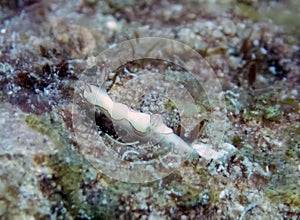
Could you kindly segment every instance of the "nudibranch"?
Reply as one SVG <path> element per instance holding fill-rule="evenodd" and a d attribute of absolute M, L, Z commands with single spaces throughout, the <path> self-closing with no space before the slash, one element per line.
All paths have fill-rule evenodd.
<path fill-rule="evenodd" d="M 95 86 L 87 84 L 83 92 L 83 98 L 92 105 L 96 106 L 113 122 L 114 126 L 120 127 L 132 136 L 136 141 L 143 142 L 147 142 L 167 144 L 173 147 L 176 151 L 188 154 L 192 153 L 193 150 L 187 143 L 174 133 L 172 129 L 165 125 L 162 118 L 159 114 L 155 114 L 151 115 L 144 113 L 136 111 L 121 103 L 115 102 L 111 99 L 105 90 Z"/>

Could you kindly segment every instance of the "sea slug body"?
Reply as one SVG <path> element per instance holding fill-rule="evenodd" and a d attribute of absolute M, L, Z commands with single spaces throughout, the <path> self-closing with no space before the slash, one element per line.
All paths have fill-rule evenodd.
<path fill-rule="evenodd" d="M 173 130 L 164 124 L 161 116 L 157 114 L 150 115 L 145 113 L 138 112 L 131 109 L 127 106 L 121 103 L 114 102 L 104 90 L 97 87 L 93 85 L 87 85 L 83 93 L 83 97 L 91 104 L 96 106 L 100 108 L 107 117 L 111 119 L 114 124 L 131 133 L 137 140 L 148 141 L 159 143 L 169 144 L 170 146 L 174 146 L 176 150 L 187 153 L 191 153 L 192 149 L 189 145 L 173 132 Z"/>

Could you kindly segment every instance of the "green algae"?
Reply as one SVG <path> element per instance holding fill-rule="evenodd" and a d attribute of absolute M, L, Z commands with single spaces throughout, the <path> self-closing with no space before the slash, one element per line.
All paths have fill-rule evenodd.
<path fill-rule="evenodd" d="M 256 111 L 252 111 L 247 109 L 244 109 L 242 113 L 242 117 L 244 122 L 248 122 L 253 120 L 258 121 L 262 120 L 261 119 L 261 115 L 260 112 Z"/>
<path fill-rule="evenodd" d="M 295 144 L 289 148 L 288 149 L 285 154 L 285 155 L 287 159 L 288 160 L 292 160 L 292 161 L 296 159 L 300 159 L 300 144 L 298 143 Z"/>
<path fill-rule="evenodd" d="M 278 24 L 284 27 L 287 32 L 289 32 L 299 34 L 299 26 L 300 28 L 299 22 L 297 22 L 299 18 L 299 13 L 297 9 L 299 8 L 299 3 L 296 1 L 287 1 L 283 3 L 285 4 L 278 4 L 270 5 L 268 6 L 270 10 L 257 10 L 253 5 L 241 2 L 237 2 L 236 4 L 241 13 L 241 15 L 252 20 L 252 21 L 257 22 L 271 19 L 274 23 Z"/>
<path fill-rule="evenodd" d="M 115 219 L 116 217 L 116 211 L 118 203 L 118 199 L 115 194 L 112 193 L 110 189 L 104 187 L 89 191 L 85 189 L 85 186 L 88 190 L 93 183 L 88 183 L 83 187 L 85 183 L 87 171 L 88 167 L 84 163 L 76 162 L 76 160 L 71 160 L 71 162 L 67 162 L 63 160 L 58 161 L 57 158 L 49 158 L 48 166 L 54 171 L 55 180 L 56 184 L 60 185 L 62 190 L 62 198 L 67 209 L 71 214 L 72 216 L 77 217 L 86 218 Z"/>
<path fill-rule="evenodd" d="M 215 204 L 219 202 L 221 190 L 217 188 L 213 189 L 215 188 L 209 190 L 210 203 L 212 204 Z"/>
<path fill-rule="evenodd" d="M 292 207 L 300 207 L 300 191 L 299 191 L 297 171 L 296 170 L 300 160 L 300 124 L 298 123 L 293 124 L 284 131 L 283 139 L 285 148 L 286 149 L 283 155 L 276 155 L 280 158 L 281 166 L 276 166 L 276 172 L 272 172 L 272 180 L 265 190 L 266 195 L 272 202 L 276 204 L 280 204 L 285 203 Z"/>
<path fill-rule="evenodd" d="M 46 178 L 43 185 L 49 185 L 53 184 L 59 186 L 59 190 L 56 190 L 56 194 L 59 194 L 64 207 L 73 218 L 86 219 L 90 218 L 95 219 L 117 219 L 118 216 L 126 214 L 129 210 L 127 210 L 121 205 L 133 199 L 136 193 L 142 193 L 147 198 L 145 202 L 157 205 L 163 210 L 167 211 L 174 206 L 192 209 L 199 205 L 199 195 L 202 189 L 191 187 L 189 183 L 182 181 L 179 174 L 176 179 L 173 173 L 161 180 L 163 184 L 158 181 L 145 184 L 134 184 L 117 181 L 111 179 L 105 175 L 100 173 L 91 166 L 76 150 L 68 137 L 68 133 L 64 129 L 62 121 L 53 115 L 49 114 L 43 115 L 28 115 L 25 120 L 28 126 L 39 132 L 48 136 L 53 142 L 57 150 L 54 154 L 45 156 L 41 159 L 36 157 L 36 163 L 45 163 L 52 171 L 52 177 Z M 201 168 L 194 174 L 199 176 L 199 180 L 203 183 L 208 180 L 209 175 L 207 169 Z M 217 202 L 220 190 L 209 189 L 210 203 Z M 139 205 L 136 200 L 131 208 L 136 209 Z M 48 191 L 44 190 L 44 195 L 51 197 Z M 61 218 L 67 217 L 62 214 Z"/>
<path fill-rule="evenodd" d="M 27 34 L 23 32 L 21 33 L 20 34 L 20 41 L 21 39 L 22 43 L 26 44 L 24 43 L 28 43 L 28 42 L 30 38 L 31 37 L 27 35 Z"/>
<path fill-rule="evenodd" d="M 286 98 L 282 100 L 281 103 L 283 105 L 284 105 L 288 106 L 292 108 L 299 109 L 300 105 L 299 107 L 299 102 L 293 98 Z"/>
<path fill-rule="evenodd" d="M 298 207 L 300 206 L 300 193 L 299 188 L 296 183 L 292 183 L 290 184 L 278 187 L 271 189 L 270 188 L 265 191 L 267 197 L 273 202 L 277 204 L 281 203 L 285 203 L 291 205 L 289 206 Z"/>
<path fill-rule="evenodd" d="M 300 160 L 300 125 L 299 123 L 295 123 L 297 124 L 294 124 L 285 131 L 285 144 L 288 146 L 286 151 L 285 154 L 285 158 L 287 161 L 294 162 L 297 160 Z"/>
<path fill-rule="evenodd" d="M 249 106 L 243 110 L 242 117 L 245 123 L 252 120 L 268 122 L 280 122 L 284 113 L 284 111 L 279 100 L 276 99 L 278 92 L 274 89 L 265 89 L 267 90 L 259 91 L 255 91 L 252 95 L 252 99 L 250 102 Z"/>
<path fill-rule="evenodd" d="M 49 114 L 41 116 L 35 115 L 31 114 L 33 115 L 28 115 L 25 119 L 26 124 L 33 129 L 41 133 L 50 137 L 51 138 L 55 138 L 59 137 L 59 133 L 61 132 L 61 125 L 58 124 L 54 122 L 53 117 L 52 118 Z"/>
<path fill-rule="evenodd" d="M 82 192 L 81 186 L 87 178 L 87 171 L 90 167 L 87 161 L 73 149 L 69 142 L 67 134 L 63 129 L 62 122 L 57 118 L 49 114 L 39 116 L 37 115 L 28 115 L 25 120 L 28 126 L 39 132 L 48 136 L 52 140 L 58 151 L 54 154 L 46 157 L 47 166 L 53 171 L 53 178 L 48 182 L 53 182 L 61 187 L 59 194 L 61 194 L 64 205 L 70 214 L 74 217 L 89 217 L 105 219 L 112 219 L 116 218 L 115 213 L 116 206 L 118 202 L 116 198 L 110 197 L 110 199 L 106 199 L 107 203 L 106 205 L 99 204 L 91 205 L 82 199 L 81 190 Z M 110 190 L 104 188 L 101 195 L 111 195 Z"/>
<path fill-rule="evenodd" d="M 237 3 L 237 7 L 239 8 L 242 13 L 242 15 L 256 22 L 263 20 L 263 17 L 253 6 L 242 3 Z"/>
<path fill-rule="evenodd" d="M 269 121 L 279 121 L 281 119 L 283 112 L 281 110 L 281 106 L 277 104 L 275 105 L 266 106 L 264 105 L 257 105 L 256 108 L 258 110 L 262 113 L 262 118 Z"/>
<path fill-rule="evenodd" d="M 242 139 L 241 137 L 236 135 L 237 136 L 233 136 L 232 139 L 232 144 L 238 148 L 240 148 L 243 140 Z"/>
<path fill-rule="evenodd" d="M 105 0 L 105 1 L 110 7 L 111 8 L 114 10 L 118 10 L 123 9 L 127 7 L 132 7 L 135 3 L 136 5 L 136 0 L 125 0 L 121 1 L 117 0 Z"/>
<path fill-rule="evenodd" d="M 299 188 L 297 185 L 297 181 L 298 181 L 295 169 L 297 169 L 297 164 L 300 159 L 300 132 L 299 125 L 300 124 L 296 123 L 287 128 L 284 132 L 282 141 L 284 142 L 283 146 L 278 153 L 274 152 L 259 152 L 249 147 L 243 146 L 238 153 L 238 155 L 242 155 L 259 164 L 263 167 L 268 167 L 270 174 L 270 178 L 267 184 L 264 188 L 265 195 L 275 204 L 281 204 L 285 203 L 293 207 L 299 207 L 300 201 L 300 197 Z"/>

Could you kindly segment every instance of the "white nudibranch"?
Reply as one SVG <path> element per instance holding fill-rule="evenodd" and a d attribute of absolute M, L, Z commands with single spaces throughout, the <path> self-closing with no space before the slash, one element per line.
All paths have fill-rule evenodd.
<path fill-rule="evenodd" d="M 193 151 L 198 153 L 202 157 L 207 160 L 213 160 L 221 158 L 231 152 L 237 150 L 231 145 L 226 144 L 226 150 L 216 151 L 208 145 L 198 143 L 194 143 L 190 146 L 182 139 L 174 133 L 172 129 L 166 126 L 163 122 L 162 116 L 155 114 L 151 115 L 135 111 L 127 106 L 121 103 L 114 102 L 104 90 L 92 85 L 87 85 L 83 93 L 83 97 L 91 104 L 99 107 L 102 112 L 117 126 L 125 130 L 135 139 L 134 142 L 124 144 L 115 140 L 114 141 L 119 144 L 124 145 L 136 144 L 140 142 L 144 142 L 161 143 L 173 147 L 173 149 L 181 153 L 190 155 Z M 132 153 L 139 154 L 134 151 L 129 151 Z M 108 137 L 112 139 L 109 135 Z"/>
<path fill-rule="evenodd" d="M 168 144 L 174 147 L 175 150 L 185 153 L 192 153 L 193 149 L 183 140 L 173 132 L 173 130 L 164 124 L 161 116 L 157 114 L 151 115 L 135 111 L 127 106 L 121 103 L 114 102 L 109 96 L 106 91 L 97 87 L 93 85 L 87 85 L 83 93 L 83 97 L 91 104 L 99 107 L 102 112 L 116 125 L 130 133 L 137 140 L 144 142 L 147 141 L 151 141 L 155 143 L 159 143 Z"/>

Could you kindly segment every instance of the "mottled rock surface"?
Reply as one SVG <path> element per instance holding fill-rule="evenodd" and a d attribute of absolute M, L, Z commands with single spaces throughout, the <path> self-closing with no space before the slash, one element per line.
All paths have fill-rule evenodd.
<path fill-rule="evenodd" d="M 300 96 L 299 3 L 295 1 L 244 1 L 232 0 L 216 1 L 210 0 L 192 1 L 153 0 L 147 1 L 88 0 L 74 1 L 58 0 L 14 1 L 0 0 L 0 203 L 0 219 L 298 219 L 300 215 Z M 177 169 L 165 178 L 149 183 L 133 184 L 115 180 L 93 166 L 85 153 L 97 160 L 102 151 L 90 145 L 85 151 L 74 133 L 80 126 L 73 128 L 78 113 L 72 110 L 77 81 L 87 69 L 93 73 L 95 66 L 102 68 L 96 55 L 124 40 L 149 36 L 167 38 L 180 41 L 201 54 L 213 70 L 224 90 L 217 95 L 224 98 L 227 110 L 224 124 L 225 132 L 221 144 L 217 146 L 208 142 L 208 114 L 216 107 L 203 102 L 185 107 L 192 112 L 196 109 L 203 114 L 196 133 L 187 125 L 202 156 L 193 154 Z M 165 72 L 182 73 L 182 69 L 171 63 L 144 59 L 124 64 L 111 72 L 102 85 L 115 100 L 123 102 L 138 111 L 163 114 L 169 124 L 179 134 L 185 132 L 180 123 L 191 123 L 190 118 L 179 115 L 179 101 L 169 99 L 162 86 L 164 82 L 155 83 L 155 77 L 143 82 L 158 90 L 141 97 L 133 97 L 143 84 L 131 86 L 130 82 L 138 78 L 139 74 Z M 107 135 L 118 138 L 111 121 L 100 113 L 87 115 L 83 124 L 96 119 L 97 130 L 93 132 L 103 140 L 110 141 Z M 128 154 L 127 161 L 136 159 L 129 153 L 135 153 L 130 146 L 116 148 L 117 153 Z M 190 79 L 184 78 L 178 88 L 196 85 Z M 86 144 L 93 142 L 87 138 Z M 157 156 L 150 151 L 151 157 Z"/>

